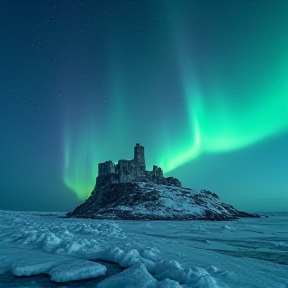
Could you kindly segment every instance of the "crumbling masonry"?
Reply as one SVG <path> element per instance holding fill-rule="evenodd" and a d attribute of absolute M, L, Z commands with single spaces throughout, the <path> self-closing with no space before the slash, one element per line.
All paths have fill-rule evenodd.
<path fill-rule="evenodd" d="M 182 187 L 181 182 L 177 179 L 173 177 L 169 177 L 165 178 L 163 175 L 163 171 L 159 166 L 153 165 L 153 171 L 146 171 L 145 157 L 144 152 L 144 147 L 137 143 L 134 149 L 134 159 L 130 160 L 119 160 L 117 165 L 111 161 L 107 161 L 103 163 L 98 163 L 98 175 L 96 185 L 101 185 L 108 182 L 111 183 L 116 183 L 139 182 L 154 182 L 154 183 L 172 186 Z"/>

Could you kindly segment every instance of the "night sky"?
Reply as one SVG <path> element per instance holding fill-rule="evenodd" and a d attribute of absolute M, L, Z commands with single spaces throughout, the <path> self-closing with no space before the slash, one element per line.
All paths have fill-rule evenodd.
<path fill-rule="evenodd" d="M 108 160 L 133 159 L 133 146 L 138 142 L 145 147 L 147 169 L 152 170 L 152 164 L 162 166 L 165 175 L 179 178 L 183 186 L 198 189 L 206 188 L 219 195 L 222 201 L 247 211 L 288 211 L 288 0 L 282 0 L 115 0 L 96 1 L 88 0 L 28 0 L 24 1 L 0 0 L 0 209 L 13 210 L 70 210 L 87 198 L 94 187 L 98 163 Z"/>

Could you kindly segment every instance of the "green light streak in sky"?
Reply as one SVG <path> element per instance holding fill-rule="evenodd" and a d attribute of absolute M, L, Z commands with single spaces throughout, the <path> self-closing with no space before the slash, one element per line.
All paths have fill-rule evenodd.
<path fill-rule="evenodd" d="M 169 158 L 165 157 L 165 152 L 160 162 L 165 172 L 169 172 L 184 164 L 189 162 L 197 157 L 202 153 L 222 153 L 244 148 L 253 145 L 271 137 L 282 133 L 288 129 L 288 117 L 287 115 L 288 105 L 287 101 L 288 89 L 287 85 L 282 85 L 278 91 L 273 87 L 265 94 L 259 93 L 260 96 L 254 97 L 252 101 L 248 101 L 243 105 L 234 104 L 229 103 L 229 97 L 220 93 L 215 96 L 218 101 L 213 101 L 213 105 L 207 101 L 203 101 L 199 91 L 193 94 L 193 89 L 187 89 L 186 97 L 190 121 L 191 133 L 193 141 L 186 140 L 189 145 L 187 148 Z"/>
<path fill-rule="evenodd" d="M 118 139 L 127 139 L 127 130 L 126 118 L 123 95 L 125 91 L 123 83 L 114 74 L 109 84 L 110 89 L 109 94 L 111 98 L 107 102 L 107 114 L 102 117 L 95 118 L 93 107 L 97 106 L 97 103 L 90 104 L 90 107 L 85 107 L 83 112 L 84 116 L 80 116 L 76 123 L 73 124 L 72 118 L 66 119 L 64 130 L 63 148 L 64 152 L 64 159 L 63 180 L 66 186 L 74 192 L 80 200 L 84 200 L 89 197 L 95 185 L 98 169 L 98 163 L 113 159 L 117 159 L 123 155 L 123 149 L 127 149 L 126 143 Z"/>
<path fill-rule="evenodd" d="M 195 116 L 194 123 L 194 128 L 191 134 L 193 134 L 190 141 L 191 145 L 188 149 L 179 154 L 178 155 L 166 160 L 167 161 L 161 163 L 161 159 L 160 161 L 161 165 L 159 166 L 164 167 L 164 171 L 167 172 L 171 171 L 180 166 L 192 160 L 198 156 L 200 152 L 201 146 L 200 129 L 198 121 L 196 117 Z"/>
<path fill-rule="evenodd" d="M 267 59 L 274 59 L 271 63 L 264 59 L 260 62 L 255 61 L 255 55 L 247 55 L 242 59 L 235 55 L 240 66 L 247 73 L 239 72 L 239 67 L 234 67 L 232 75 L 224 80 L 229 83 L 225 83 L 211 61 L 205 84 L 195 80 L 197 76 L 193 63 L 193 47 L 187 43 L 191 36 L 184 33 L 189 24 L 185 18 L 185 10 L 178 5 L 168 2 L 167 7 L 169 13 L 171 24 L 170 38 L 174 41 L 179 68 L 179 74 L 182 80 L 183 93 L 187 104 L 187 112 L 190 118 L 190 135 L 185 135 L 180 143 L 175 139 L 166 139 L 174 148 L 162 152 L 158 162 L 163 168 L 164 172 L 170 172 L 180 166 L 191 161 L 203 153 L 223 153 L 245 148 L 258 143 L 264 140 L 278 135 L 288 130 L 288 59 L 285 45 L 281 46 L 282 50 L 273 51 L 269 50 L 265 51 L 260 46 L 256 49 L 267 55 Z M 254 70 L 253 63 L 257 65 L 257 74 L 251 73 L 249 69 Z M 206 85 L 210 89 L 200 89 L 200 85 Z M 285 59 L 279 57 L 278 55 L 285 55 Z M 232 89 L 228 88 L 231 82 Z M 230 69 L 229 65 L 225 64 L 227 68 Z M 242 94 L 237 92 L 240 89 Z"/>
<path fill-rule="evenodd" d="M 151 169 L 152 164 L 160 165 L 166 174 L 206 153 L 224 153 L 246 148 L 278 135 L 288 130 L 288 59 L 286 46 L 277 47 L 273 50 L 270 46 L 262 47 L 266 42 L 261 37 L 259 43 L 253 39 L 251 48 L 246 45 L 250 28 L 239 25 L 236 41 L 231 35 L 226 35 L 220 40 L 214 37 L 213 49 L 207 49 L 207 55 L 204 59 L 196 46 L 197 32 L 193 35 L 188 32 L 187 27 L 197 27 L 198 13 L 195 12 L 195 20 L 178 2 L 168 1 L 169 29 L 158 31 L 161 35 L 167 33 L 167 47 L 165 62 L 156 65 L 161 74 L 154 73 L 155 79 L 141 73 L 130 63 L 139 62 L 136 54 L 132 54 L 128 64 L 122 59 L 121 50 L 110 48 L 109 57 L 111 61 L 108 71 L 107 106 L 101 112 L 104 116 L 101 120 L 81 119 L 74 127 L 69 121 L 64 130 L 64 167 L 63 178 L 66 185 L 82 200 L 88 197 L 94 187 L 98 163 L 108 160 L 128 159 L 133 146 L 137 141 L 144 145 L 150 143 L 150 149 L 155 151 L 146 155 L 147 169 Z M 184 99 L 186 110 L 174 110 L 168 99 L 171 95 L 158 95 L 157 92 L 165 75 L 173 79 L 169 73 L 182 80 L 167 84 L 179 91 L 179 103 Z M 145 111 L 149 112 L 155 103 L 155 98 L 162 100 L 158 115 L 151 115 L 145 119 L 137 118 Z M 187 121 L 182 120 L 172 126 L 168 111 L 187 114 Z M 168 71 L 166 62 L 170 55 L 175 56 L 169 64 L 177 63 L 179 71 Z M 255 26 L 256 31 L 262 32 L 270 29 L 267 22 L 267 27 Z M 147 95 L 147 103 L 138 97 L 148 92 L 153 95 Z M 275 43 L 281 43 L 281 33 L 275 34 Z M 213 37 L 218 30 L 208 33 L 213 27 L 208 25 L 207 34 Z M 147 55 L 147 67 L 151 67 L 151 60 Z M 233 43 L 240 44 L 239 54 Z M 147 82 L 152 86 L 151 90 L 146 90 Z M 200 34 L 205 33 L 205 28 L 202 24 Z M 93 115 L 94 111 L 85 111 L 86 114 Z M 124 53 L 126 48 L 121 39 L 121 43 Z M 151 154 L 157 155 L 153 159 L 149 158 Z M 208 67 L 197 70 L 202 65 Z M 178 131 L 171 127 L 179 127 Z M 263 56 L 260 60 L 258 53 Z M 195 38 L 195 42 L 190 40 Z"/>
<path fill-rule="evenodd" d="M 97 148 L 97 144 L 95 140 L 95 134 L 92 129 L 88 130 L 85 130 L 81 133 L 78 131 L 72 135 L 71 130 L 67 126 L 64 132 L 64 164 L 63 179 L 66 186 L 76 193 L 77 197 L 81 200 L 85 200 L 90 194 L 95 184 L 95 179 L 96 175 L 99 156 L 97 154 L 98 150 Z"/>

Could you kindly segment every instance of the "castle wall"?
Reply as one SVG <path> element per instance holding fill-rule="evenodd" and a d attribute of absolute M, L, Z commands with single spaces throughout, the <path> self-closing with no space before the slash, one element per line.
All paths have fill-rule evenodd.
<path fill-rule="evenodd" d="M 130 160 L 119 160 L 117 166 L 111 161 L 107 161 L 103 163 L 98 163 L 98 176 L 104 176 L 115 173 L 118 177 L 120 182 L 127 182 L 136 181 L 140 177 L 145 177 L 146 168 L 144 152 L 144 147 L 137 143 L 134 149 L 134 159 Z"/>
<path fill-rule="evenodd" d="M 171 177 L 165 178 L 163 175 L 163 170 L 159 167 L 153 164 L 153 171 L 146 171 L 145 157 L 144 152 L 144 147 L 137 143 L 134 149 L 134 159 L 130 160 L 119 160 L 117 166 L 111 161 L 107 161 L 103 163 L 98 163 L 98 175 L 96 184 L 97 186 L 97 182 L 100 186 L 107 182 L 107 176 L 110 183 L 122 183 L 138 181 L 150 181 L 159 184 L 181 187 L 181 183 L 178 179 Z"/>
<path fill-rule="evenodd" d="M 152 175 L 158 177 L 163 177 L 163 172 L 162 168 L 155 165 L 153 165 Z"/>
<path fill-rule="evenodd" d="M 118 163 L 118 167 L 119 181 L 122 182 L 131 182 L 137 180 L 136 164 L 134 160 L 119 160 Z"/>
<path fill-rule="evenodd" d="M 101 176 L 105 176 L 109 174 L 117 172 L 115 171 L 116 169 L 115 164 L 111 161 L 107 161 L 103 163 L 99 163 L 98 166 L 98 175 Z"/>

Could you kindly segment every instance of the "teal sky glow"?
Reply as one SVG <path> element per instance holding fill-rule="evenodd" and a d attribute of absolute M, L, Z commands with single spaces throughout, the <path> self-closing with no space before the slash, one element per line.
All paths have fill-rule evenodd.
<path fill-rule="evenodd" d="M 108 160 L 132 159 L 134 144 L 140 142 L 145 148 L 147 169 L 151 170 L 153 164 L 161 166 L 165 175 L 178 177 L 184 186 L 196 189 L 206 188 L 218 194 L 222 200 L 242 210 L 283 211 L 288 204 L 288 53 L 288 1 L 252 0 L 197 1 L 192 0 L 118 1 L 80 1 L 71 5 L 65 2 L 33 1 L 29 4 L 13 0 L 0 2 L 0 65 L 6 69 L 0 74 L 1 103 L 0 108 L 0 165 L 2 176 L 0 180 L 0 209 L 70 210 L 89 196 L 95 184 L 98 163 Z"/>

